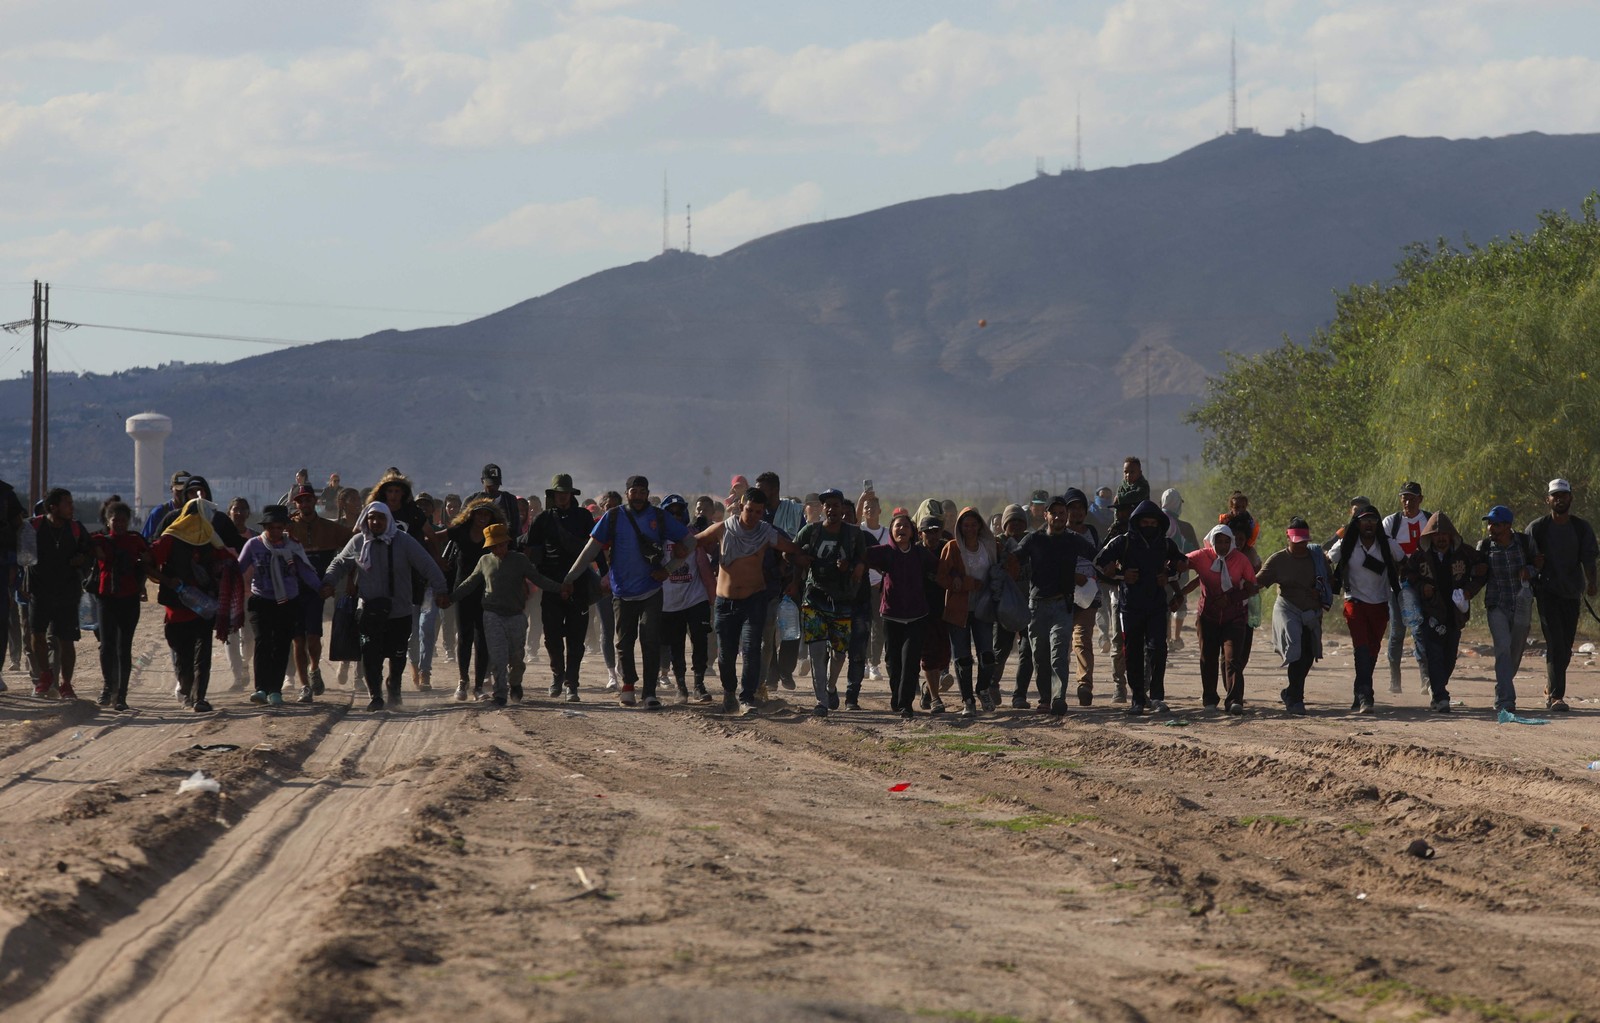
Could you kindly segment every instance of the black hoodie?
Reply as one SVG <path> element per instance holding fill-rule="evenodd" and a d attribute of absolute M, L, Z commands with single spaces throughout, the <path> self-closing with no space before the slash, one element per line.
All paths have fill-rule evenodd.
<path fill-rule="evenodd" d="M 1127 531 L 1111 539 L 1095 560 L 1096 567 L 1113 579 L 1122 580 L 1128 568 L 1138 568 L 1138 582 L 1131 584 L 1121 582 L 1121 606 L 1128 611 L 1149 611 L 1168 606 L 1174 596 L 1170 586 L 1162 586 L 1157 577 L 1166 575 L 1169 581 L 1189 566 L 1177 546 L 1166 534 L 1170 524 L 1168 514 L 1152 501 L 1144 500 L 1131 513 Z M 1152 516 L 1159 521 L 1152 537 L 1140 532 L 1139 519 Z"/>

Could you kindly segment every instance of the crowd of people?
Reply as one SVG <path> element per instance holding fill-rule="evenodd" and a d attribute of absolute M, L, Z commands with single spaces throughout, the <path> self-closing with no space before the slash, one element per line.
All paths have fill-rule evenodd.
<path fill-rule="evenodd" d="M 323 660 L 338 663 L 341 682 L 354 664 L 373 712 L 403 703 L 408 664 L 413 688 L 430 691 L 437 647 L 456 668 L 456 701 L 522 702 L 527 668 L 542 640 L 550 699 L 579 703 L 581 660 L 597 646 L 606 662 L 607 688 L 623 705 L 660 708 L 664 696 L 747 714 L 809 675 L 816 717 L 862 709 L 864 681 L 885 681 L 893 714 L 942 713 L 952 686 L 964 717 L 991 712 L 1008 704 L 1060 716 L 1096 700 L 1096 654 L 1110 655 L 1110 699 L 1130 715 L 1166 713 L 1168 652 L 1184 645 L 1189 593 L 1200 592 L 1193 622 L 1203 708 L 1242 715 L 1256 632 L 1266 627 L 1284 712 L 1306 714 L 1305 679 L 1323 651 L 1323 617 L 1340 604 L 1354 653 L 1350 711 L 1375 712 L 1377 668 L 1387 646 L 1388 691 L 1399 694 L 1407 637 L 1432 711 L 1447 713 L 1462 630 L 1478 600 L 1493 640 L 1496 710 L 1517 711 L 1515 683 L 1536 611 L 1545 641 L 1545 708 L 1566 711 L 1566 678 L 1582 605 L 1596 590 L 1596 538 L 1563 478 L 1548 483 L 1545 514 L 1518 530 L 1507 506 L 1486 509 L 1483 539 L 1471 544 L 1444 512 L 1426 512 L 1420 484 L 1405 482 L 1387 516 L 1367 497 L 1351 498 L 1349 520 L 1323 545 L 1303 518 L 1289 518 L 1267 558 L 1257 548 L 1279 531 L 1259 523 L 1238 491 L 1202 535 L 1183 517 L 1184 497 L 1171 488 L 1154 500 L 1138 458 L 1127 458 L 1119 487 L 1033 494 L 992 514 L 934 498 L 885 512 L 869 480 L 853 500 L 837 487 L 786 499 L 777 473 L 733 477 L 725 498 L 655 495 L 646 476 L 587 500 L 568 474 L 555 474 L 542 498 L 506 492 L 499 466 L 485 465 L 479 493 L 434 498 L 393 467 L 365 494 L 332 476 L 320 491 L 304 469 L 280 501 L 254 513 L 242 497 L 219 507 L 204 476 L 175 472 L 170 497 L 135 526 L 133 508 L 113 496 L 87 526 L 67 489 L 51 489 L 29 515 L 12 488 L 0 482 L 7 628 L 0 649 L 14 673 L 25 656 L 34 696 L 76 699 L 76 645 L 87 628 L 99 639 L 100 706 L 128 710 L 134 633 L 153 584 L 180 702 L 208 713 L 214 646 L 226 649 L 236 689 L 258 704 L 311 703 L 324 694 Z"/>

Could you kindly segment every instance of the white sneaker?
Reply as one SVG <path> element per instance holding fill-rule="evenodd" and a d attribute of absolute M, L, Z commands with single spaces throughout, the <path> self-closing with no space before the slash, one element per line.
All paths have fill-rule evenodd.
<path fill-rule="evenodd" d="M 454 700 L 458 702 L 464 702 L 468 700 L 468 688 L 465 682 L 459 683 L 454 692 Z"/>
<path fill-rule="evenodd" d="M 881 679 L 879 668 L 876 664 L 869 664 L 866 669 L 865 677 L 869 680 L 877 681 Z"/>
<path fill-rule="evenodd" d="M 618 690 L 620 685 L 620 680 L 614 668 L 608 669 L 608 679 L 604 689 L 609 692 Z"/>

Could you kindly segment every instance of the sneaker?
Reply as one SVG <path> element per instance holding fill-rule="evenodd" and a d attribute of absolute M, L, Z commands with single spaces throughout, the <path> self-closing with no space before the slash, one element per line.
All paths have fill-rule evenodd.
<path fill-rule="evenodd" d="M 488 692 L 481 688 L 478 688 L 473 691 L 473 702 L 488 702 L 492 697 L 492 693 Z"/>
<path fill-rule="evenodd" d="M 1049 713 L 1053 716 L 1065 716 L 1067 713 L 1067 705 L 1064 698 L 1053 699 L 1049 707 Z"/>
<path fill-rule="evenodd" d="M 1226 707 L 1226 714 L 1233 716 L 1242 716 L 1244 712 L 1242 703 L 1229 703 Z"/>
<path fill-rule="evenodd" d="M 193 709 L 195 713 L 205 713 L 212 712 L 214 709 L 210 703 L 203 699 L 194 702 Z M 127 709 L 125 704 L 122 704 L 120 709 Z"/>
<path fill-rule="evenodd" d="M 1564 699 L 1558 698 L 1547 701 L 1547 710 L 1555 712 L 1568 712 L 1570 709 Z"/>
<path fill-rule="evenodd" d="M 819 704 L 814 707 L 811 716 L 822 719 L 827 719 L 829 712 L 829 708 L 823 705 Z"/>
<path fill-rule="evenodd" d="M 77 698 L 74 690 L 70 682 L 66 681 L 62 681 L 59 685 L 58 691 L 60 699 L 65 700 L 76 700 Z"/>
<path fill-rule="evenodd" d="M 959 713 L 960 716 L 967 718 L 972 718 L 977 716 L 977 710 L 975 700 L 969 700 L 964 701 L 963 708 Z"/>
<path fill-rule="evenodd" d="M 123 699 L 116 699 L 112 706 L 113 710 L 120 712 L 124 712 L 129 710 L 129 706 Z"/>
<path fill-rule="evenodd" d="M 1128 690 L 1125 682 L 1118 682 L 1115 686 L 1114 696 L 1112 702 L 1115 704 L 1124 704 L 1128 702 Z"/>
<path fill-rule="evenodd" d="M 1302 703 L 1285 704 L 1285 709 L 1288 714 L 1295 716 L 1306 716 L 1307 712 L 1306 706 Z"/>
<path fill-rule="evenodd" d="M 838 692 L 833 689 L 829 689 L 827 706 L 829 710 L 837 710 L 840 706 L 840 698 Z"/>
<path fill-rule="evenodd" d="M 280 706 L 284 703 L 281 692 L 273 692 L 266 695 L 266 703 L 271 706 Z"/>
<path fill-rule="evenodd" d="M 848 711 L 860 711 L 861 708 L 857 700 L 847 698 L 844 703 L 844 709 Z"/>
<path fill-rule="evenodd" d="M 1011 706 L 1014 709 L 1026 710 L 1031 708 L 1031 702 L 1024 696 L 1019 696 L 1012 697 Z"/>
<path fill-rule="evenodd" d="M 523 702 L 524 696 L 522 685 L 512 685 L 509 689 L 509 697 L 512 702 L 519 703 Z"/>
<path fill-rule="evenodd" d="M 53 673 L 47 669 L 40 672 L 39 677 L 34 686 L 34 693 L 36 696 L 43 697 L 49 693 L 54 684 Z"/>
<path fill-rule="evenodd" d="M 955 684 L 955 679 L 952 673 L 946 671 L 939 677 L 939 692 L 942 693 L 949 690 Z"/>
<path fill-rule="evenodd" d="M 923 710 L 929 710 L 933 703 L 933 698 L 931 692 L 928 687 L 924 686 L 921 693 L 920 700 L 920 705 Z"/>
<path fill-rule="evenodd" d="M 644 698 L 641 704 L 642 708 L 648 710 L 654 710 L 659 709 L 663 706 L 662 701 L 657 697 L 652 695 Z"/>
<path fill-rule="evenodd" d="M 608 678 L 604 688 L 607 691 L 617 691 L 620 687 L 621 681 L 614 668 L 607 668 Z"/>
<path fill-rule="evenodd" d="M 677 691 L 677 703 L 680 705 L 687 705 L 690 701 L 689 693 L 686 687 L 679 687 Z"/>
<path fill-rule="evenodd" d="M 624 685 L 620 688 L 619 695 L 619 701 L 622 706 L 634 706 L 637 700 L 634 686 L 630 685 Z"/>
<path fill-rule="evenodd" d="M 251 703 L 263 705 L 268 702 L 267 694 L 263 691 L 258 690 L 249 697 Z M 191 705 L 188 694 L 184 694 L 184 700 L 186 705 Z"/>
<path fill-rule="evenodd" d="M 507 704 L 507 698 L 505 695 L 497 694 L 492 696 L 489 702 L 498 708 L 504 708 Z"/>
<path fill-rule="evenodd" d="M 1451 713 L 1451 707 L 1450 700 L 1447 698 L 1430 700 L 1429 709 L 1437 713 Z M 1553 701 L 1550 709 L 1554 709 Z"/>
<path fill-rule="evenodd" d="M 703 685 L 697 685 L 694 690 L 692 700 L 695 704 L 703 704 L 711 702 L 711 696 Z"/>
<path fill-rule="evenodd" d="M 766 704 L 771 698 L 768 688 L 764 683 L 759 685 L 755 695 L 755 702 L 759 705 Z"/>
<path fill-rule="evenodd" d="M 301 688 L 299 696 L 296 702 L 305 705 L 313 704 L 313 692 L 309 685 Z"/>
<path fill-rule="evenodd" d="M 1091 683 L 1082 683 L 1077 686 L 1076 691 L 1077 699 L 1080 706 L 1087 707 L 1092 705 L 1093 697 L 1093 688 Z"/>
<path fill-rule="evenodd" d="M 111 705 L 113 698 L 113 694 L 108 690 L 103 690 L 97 700 L 98 706 L 105 707 Z"/>
<path fill-rule="evenodd" d="M 461 682 L 456 688 L 454 692 L 454 700 L 458 702 L 465 702 L 468 698 L 468 692 L 467 683 Z"/>
<path fill-rule="evenodd" d="M 909 706 L 900 711 L 901 718 L 908 721 L 914 719 L 914 710 Z"/>
<path fill-rule="evenodd" d="M 314 696 L 322 696 L 325 692 L 325 684 L 321 673 L 320 668 L 312 668 L 310 675 L 311 689 Z"/>
<path fill-rule="evenodd" d="M 780 684 L 783 689 L 792 691 L 796 689 L 796 683 L 792 675 L 785 675 L 780 680 Z"/>
<path fill-rule="evenodd" d="M 1184 649 L 1184 640 L 1180 637 L 1175 637 L 1169 641 L 1168 648 L 1169 652 L 1177 652 Z"/>
<path fill-rule="evenodd" d="M 423 691 L 432 691 L 431 678 L 431 671 L 425 671 L 421 673 L 419 687 L 418 688 Z"/>
<path fill-rule="evenodd" d="M 194 702 L 193 696 L 185 692 L 180 699 L 180 705 L 185 709 L 192 709 Z"/>
<path fill-rule="evenodd" d="M 723 713 L 735 713 L 739 712 L 740 708 L 739 702 L 734 692 L 729 691 L 725 691 L 723 695 L 722 706 Z"/>
<path fill-rule="evenodd" d="M 1143 703 L 1139 701 L 1132 701 L 1128 703 L 1123 712 L 1127 716 L 1141 716 L 1145 710 Z"/>
<path fill-rule="evenodd" d="M 393 708 L 397 708 L 401 706 L 403 702 L 403 695 L 399 687 L 396 686 L 387 690 L 387 704 Z"/>
<path fill-rule="evenodd" d="M 386 707 L 383 698 L 375 697 L 371 699 L 366 708 L 370 712 L 381 711 Z"/>
<path fill-rule="evenodd" d="M 738 713 L 740 717 L 749 716 L 757 713 L 757 705 L 740 699 L 738 707 Z"/>
<path fill-rule="evenodd" d="M 1150 703 L 1151 708 L 1154 713 L 1163 714 L 1170 713 L 1168 706 L 1163 700 L 1155 700 Z"/>
<path fill-rule="evenodd" d="M 567 691 L 565 698 L 565 702 L 570 703 L 581 703 L 579 695 L 576 689 L 571 689 Z"/>
<path fill-rule="evenodd" d="M 1355 713 L 1365 715 L 1372 715 L 1375 713 L 1374 702 L 1370 699 L 1364 698 L 1359 700 Z"/>
<path fill-rule="evenodd" d="M 935 715 L 943 714 L 945 712 L 945 708 L 941 700 L 934 700 L 929 708 L 930 714 Z"/>
<path fill-rule="evenodd" d="M 558 679 L 551 683 L 548 689 L 548 696 L 553 699 L 560 698 L 563 694 L 565 687 L 562 680 Z"/>

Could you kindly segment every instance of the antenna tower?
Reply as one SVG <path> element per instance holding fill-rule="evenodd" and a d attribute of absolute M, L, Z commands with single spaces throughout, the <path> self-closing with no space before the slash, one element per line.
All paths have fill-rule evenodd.
<path fill-rule="evenodd" d="M 1075 157 L 1073 169 L 1077 172 L 1082 172 L 1084 168 L 1082 156 L 1081 109 L 1081 93 L 1077 98 L 1075 120 Z"/>
<path fill-rule="evenodd" d="M 1236 57 L 1236 30 L 1231 30 L 1230 35 L 1230 69 L 1228 134 L 1233 134 L 1237 132 L 1237 90 Z"/>

